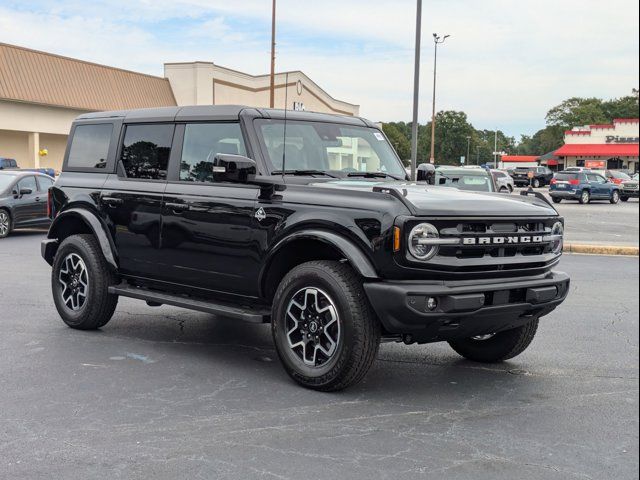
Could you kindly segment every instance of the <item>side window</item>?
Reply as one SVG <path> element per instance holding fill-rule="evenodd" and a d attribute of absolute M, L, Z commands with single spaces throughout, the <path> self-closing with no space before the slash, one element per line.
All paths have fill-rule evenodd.
<path fill-rule="evenodd" d="M 39 187 L 38 191 L 41 192 L 47 192 L 50 187 L 53 186 L 54 180 L 50 178 L 42 176 L 39 176 L 37 180 L 38 180 Z"/>
<path fill-rule="evenodd" d="M 29 176 L 22 179 L 18 182 L 18 192 L 22 190 L 23 189 L 28 189 L 32 191 L 32 193 L 38 192 L 37 191 L 37 187 L 36 180 L 34 176 Z"/>
<path fill-rule="evenodd" d="M 156 124 L 154 125 L 128 125 L 126 129 L 120 157 L 127 178 L 148 179 L 166 179 L 174 129 L 174 124 Z"/>
<path fill-rule="evenodd" d="M 106 168 L 107 164 L 107 157 L 113 128 L 112 124 L 94 124 L 90 125 L 80 125 L 75 127 L 73 137 L 71 141 L 67 166 L 73 168 Z"/>
<path fill-rule="evenodd" d="M 229 154 L 246 156 L 246 151 L 240 125 L 236 123 L 200 124 L 186 124 L 180 166 L 179 179 L 183 181 L 198 182 L 213 182 L 213 162 L 216 154 Z"/>

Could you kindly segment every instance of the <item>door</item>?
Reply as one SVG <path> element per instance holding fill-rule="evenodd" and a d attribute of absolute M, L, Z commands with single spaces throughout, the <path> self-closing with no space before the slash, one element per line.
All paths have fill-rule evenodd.
<path fill-rule="evenodd" d="M 47 176 L 40 175 L 36 177 L 38 185 L 38 196 L 35 198 L 39 206 L 38 219 L 38 223 L 45 224 L 49 223 L 47 203 L 48 197 L 48 191 L 50 187 L 54 185 L 54 180 Z"/>
<path fill-rule="evenodd" d="M 14 190 L 14 206 L 13 210 L 14 220 L 14 226 L 19 227 L 32 226 L 37 224 L 41 208 L 40 197 L 37 184 L 35 177 L 30 175 L 22 178 L 18 181 Z M 24 190 L 29 191 L 29 193 L 21 194 L 19 193 Z"/>
<path fill-rule="evenodd" d="M 592 198 L 609 198 L 609 187 L 605 178 L 597 174 L 588 174 L 589 182 L 591 186 L 591 190 Z"/>
<path fill-rule="evenodd" d="M 213 158 L 219 153 L 242 155 L 248 154 L 239 123 L 190 123 L 185 125 L 179 125 L 176 138 L 183 138 L 181 153 L 172 163 L 170 180 L 165 191 L 162 213 L 161 254 L 161 270 L 166 280 L 206 290 L 252 296 L 257 295 L 257 282 L 259 262 L 258 256 L 252 253 L 253 243 L 254 211 L 259 190 L 254 186 L 229 183 L 216 183 L 213 178 Z"/>
<path fill-rule="evenodd" d="M 117 174 L 109 175 L 102 189 L 100 200 L 100 208 L 106 217 L 116 245 L 121 273 L 127 275 L 155 279 L 161 275 L 158 263 L 162 199 L 166 185 L 166 179 L 174 132 L 174 124 L 132 124 L 125 126 L 124 136 L 118 152 Z"/>

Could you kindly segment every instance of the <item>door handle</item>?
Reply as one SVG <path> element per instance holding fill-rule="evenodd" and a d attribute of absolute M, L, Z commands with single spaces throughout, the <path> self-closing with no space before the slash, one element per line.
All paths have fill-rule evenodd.
<path fill-rule="evenodd" d="M 107 205 L 111 207 L 115 207 L 123 204 L 123 200 L 121 198 L 109 197 L 102 197 L 101 200 Z"/>
<path fill-rule="evenodd" d="M 35 199 L 33 199 L 37 202 L 40 202 L 41 198 L 39 197 L 35 197 Z"/>
<path fill-rule="evenodd" d="M 165 204 L 166 208 L 170 209 L 175 212 L 178 213 L 186 211 L 190 209 L 190 205 L 183 203 L 178 203 L 166 202 Z"/>

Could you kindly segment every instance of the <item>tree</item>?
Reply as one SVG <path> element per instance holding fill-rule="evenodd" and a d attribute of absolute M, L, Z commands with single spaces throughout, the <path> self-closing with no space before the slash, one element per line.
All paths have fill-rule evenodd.
<path fill-rule="evenodd" d="M 382 125 L 383 131 L 405 165 L 409 165 L 411 157 L 411 146 L 409 138 L 401 131 L 395 123 L 386 123 Z"/>
<path fill-rule="evenodd" d="M 611 120 L 605 114 L 602 100 L 597 98 L 585 98 L 573 97 L 550 109 L 546 115 L 547 125 L 568 127 L 592 124 L 597 124 L 606 123 Z"/>

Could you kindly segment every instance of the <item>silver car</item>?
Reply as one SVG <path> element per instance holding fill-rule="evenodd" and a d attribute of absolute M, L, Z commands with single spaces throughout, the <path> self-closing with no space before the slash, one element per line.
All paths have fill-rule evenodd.
<path fill-rule="evenodd" d="M 512 193 L 515 187 L 514 179 L 507 173 L 501 170 L 491 169 L 490 171 L 493 177 L 497 187 L 497 191 L 501 193 Z"/>

